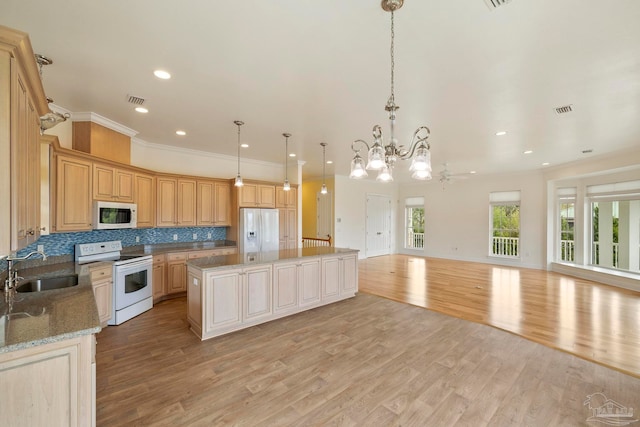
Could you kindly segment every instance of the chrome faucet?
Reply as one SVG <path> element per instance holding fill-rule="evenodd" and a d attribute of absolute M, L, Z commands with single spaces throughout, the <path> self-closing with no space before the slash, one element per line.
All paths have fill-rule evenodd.
<path fill-rule="evenodd" d="M 19 261 L 22 261 L 28 259 L 34 255 L 41 255 L 44 262 L 47 258 L 47 255 L 41 251 L 34 251 L 22 257 L 17 257 L 15 253 L 6 257 L 7 263 L 7 278 L 4 285 L 4 292 L 7 293 L 13 289 L 16 289 L 18 281 L 23 278 L 18 276 L 18 272 L 15 268 L 15 264 Z"/>

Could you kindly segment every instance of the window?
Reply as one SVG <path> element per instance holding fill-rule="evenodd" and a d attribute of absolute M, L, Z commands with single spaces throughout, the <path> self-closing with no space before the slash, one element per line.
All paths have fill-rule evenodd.
<path fill-rule="evenodd" d="M 589 208 L 591 215 L 590 240 L 590 260 L 592 265 L 634 272 L 640 272 L 640 181 L 631 181 L 612 184 L 588 186 L 587 193 Z"/>
<path fill-rule="evenodd" d="M 559 245 L 558 260 L 565 262 L 575 262 L 575 235 L 574 231 L 575 227 L 575 203 L 576 187 L 571 188 L 558 188 L 557 193 L 559 200 L 558 204 L 559 218 Z"/>
<path fill-rule="evenodd" d="M 406 199 L 405 218 L 406 225 L 405 242 L 405 249 L 424 249 L 424 228 L 425 224 L 424 209 L 424 198 L 420 197 Z"/>
<path fill-rule="evenodd" d="M 490 255 L 503 257 L 518 258 L 520 250 L 520 241 L 519 237 L 520 229 L 520 191 L 511 191 L 509 192 L 494 192 L 490 193 L 491 226 L 490 243 Z"/>

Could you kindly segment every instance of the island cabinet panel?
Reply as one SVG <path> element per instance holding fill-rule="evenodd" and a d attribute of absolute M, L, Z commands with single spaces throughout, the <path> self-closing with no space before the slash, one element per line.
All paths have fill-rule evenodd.
<path fill-rule="evenodd" d="M 321 274 L 320 259 L 316 258 L 317 259 L 305 260 L 298 265 L 298 277 L 299 299 L 299 306 L 305 306 L 317 304 L 320 302 L 321 289 Z"/>
<path fill-rule="evenodd" d="M 329 258 L 324 258 L 322 261 L 322 299 L 329 299 L 338 297 L 340 294 L 340 285 L 341 263 L 340 258 L 336 257 L 331 257 Z"/>
<path fill-rule="evenodd" d="M 273 281 L 274 301 L 274 311 L 279 312 L 297 309 L 298 303 L 298 262 L 292 263 L 284 263 L 274 265 L 274 277 Z"/>
<path fill-rule="evenodd" d="M 225 332 L 223 331 L 233 330 L 242 323 L 241 278 L 242 270 L 236 269 L 232 269 L 219 274 L 207 276 L 205 287 L 205 294 L 206 298 L 204 306 L 206 320 L 204 334 L 214 334 L 218 331 Z"/>
<path fill-rule="evenodd" d="M 282 250 L 280 254 L 286 258 L 261 262 L 247 262 L 242 253 L 237 257 L 228 257 L 222 260 L 213 258 L 194 260 L 188 267 L 188 317 L 191 329 L 198 337 L 204 340 L 337 301 L 355 296 L 357 289 L 357 251 L 338 250 L 340 255 L 293 255 Z M 326 251 L 334 248 L 320 248 Z"/>
<path fill-rule="evenodd" d="M 243 321 L 251 321 L 270 316 L 272 313 L 272 292 L 271 288 L 272 282 L 272 269 L 271 265 L 263 265 L 255 268 L 244 269 L 242 274 L 243 290 Z"/>

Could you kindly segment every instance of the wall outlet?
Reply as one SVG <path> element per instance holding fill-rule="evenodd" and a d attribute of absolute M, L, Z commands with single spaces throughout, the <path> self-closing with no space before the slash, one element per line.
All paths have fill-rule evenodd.
<path fill-rule="evenodd" d="M 173 234 L 173 240 L 176 241 L 178 240 L 178 238 L 177 234 Z"/>
<path fill-rule="evenodd" d="M 193 240 L 196 240 L 197 238 L 197 234 L 195 233 L 194 232 L 192 236 Z"/>
<path fill-rule="evenodd" d="M 138 236 L 137 235 L 135 239 L 136 243 L 139 243 L 140 241 L 140 237 Z"/>
<path fill-rule="evenodd" d="M 37 251 L 44 252 L 44 245 L 37 245 Z"/>
<path fill-rule="evenodd" d="M 212 234 L 210 232 L 207 234 L 207 238 L 210 239 L 212 238 Z"/>

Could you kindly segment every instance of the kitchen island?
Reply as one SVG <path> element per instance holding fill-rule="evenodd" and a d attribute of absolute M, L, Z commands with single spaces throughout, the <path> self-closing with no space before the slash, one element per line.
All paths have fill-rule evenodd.
<path fill-rule="evenodd" d="M 204 340 L 355 296 L 358 286 L 357 250 L 328 247 L 315 247 L 256 253 L 242 253 L 197 259 L 188 262 L 188 284 L 187 288 L 188 310 L 188 319 L 191 329 L 200 339 Z"/>

